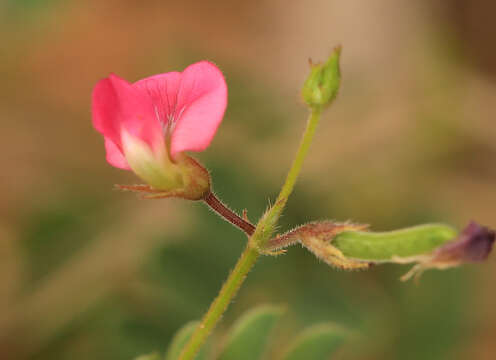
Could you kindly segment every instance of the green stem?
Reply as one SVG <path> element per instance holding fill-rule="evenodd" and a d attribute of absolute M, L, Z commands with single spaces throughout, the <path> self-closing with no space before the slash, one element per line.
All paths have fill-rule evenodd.
<path fill-rule="evenodd" d="M 287 176 L 284 184 L 277 198 L 276 203 L 283 201 L 285 203 L 292 192 L 298 176 L 301 170 L 305 158 L 307 154 L 321 116 L 321 109 L 317 108 L 312 110 L 309 117 L 305 131 L 303 135 L 297 152 L 291 168 Z"/>
<path fill-rule="evenodd" d="M 259 249 L 263 247 L 266 243 L 271 238 L 280 216 L 293 189 L 312 141 L 321 116 L 322 111 L 320 107 L 314 107 L 311 112 L 303 135 L 301 141 L 290 170 L 287 176 L 284 184 L 277 198 L 275 203 L 264 215 L 257 225 L 255 232 L 251 239 L 255 247 Z"/>
<path fill-rule="evenodd" d="M 194 357 L 224 313 L 238 291 L 241 285 L 244 281 L 248 273 L 254 265 L 260 254 L 254 249 L 249 246 L 247 246 L 242 254 L 235 267 L 230 274 L 227 280 L 222 287 L 218 295 L 211 305 L 208 311 L 203 318 L 201 322 L 184 348 L 179 358 L 181 360 L 189 360 L 194 359 Z"/>
<path fill-rule="evenodd" d="M 272 235 L 273 230 L 288 198 L 292 191 L 302 166 L 305 157 L 307 153 L 321 115 L 321 110 L 314 108 L 311 113 L 304 133 L 291 168 L 284 184 L 274 206 L 268 210 L 258 223 L 254 233 L 250 238 L 247 246 L 215 299 L 199 325 L 184 348 L 179 358 L 181 360 L 192 360 L 205 341 L 221 318 L 223 314 L 243 283 L 248 273 L 254 265 L 260 254 L 258 249 L 268 241 Z"/>

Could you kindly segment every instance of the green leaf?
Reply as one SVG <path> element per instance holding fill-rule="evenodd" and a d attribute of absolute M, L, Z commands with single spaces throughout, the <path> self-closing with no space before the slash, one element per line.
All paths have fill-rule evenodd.
<path fill-rule="evenodd" d="M 180 329 L 176 332 L 168 348 L 167 352 L 165 356 L 165 360 L 177 360 L 182 350 L 192 335 L 199 323 L 198 321 L 194 321 L 186 324 Z M 206 356 L 205 345 L 203 347 L 196 356 L 194 360 L 205 360 Z"/>
<path fill-rule="evenodd" d="M 324 324 L 320 325 L 311 326 L 298 335 L 283 358 L 283 360 L 328 360 L 331 356 L 340 346 L 344 341 L 347 336 L 347 332 L 333 324 Z"/>
<path fill-rule="evenodd" d="M 227 343 L 218 360 L 255 360 L 260 359 L 263 354 L 267 344 L 269 335 L 276 322 L 280 317 L 284 311 L 284 307 L 264 305 L 256 308 L 246 313 L 239 319 L 236 322 L 231 329 Z"/>

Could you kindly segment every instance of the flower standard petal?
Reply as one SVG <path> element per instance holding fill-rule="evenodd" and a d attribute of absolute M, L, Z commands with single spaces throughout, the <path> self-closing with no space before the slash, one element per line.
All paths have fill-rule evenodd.
<path fill-rule="evenodd" d="M 179 153 L 185 151 L 201 151 L 208 147 L 216 131 L 222 120 L 227 104 L 227 86 L 224 78 L 220 70 L 210 62 L 204 61 L 193 64 L 185 69 L 181 75 L 181 82 L 178 90 L 175 117 L 175 122 L 171 137 L 170 152 L 173 159 Z"/>
<path fill-rule="evenodd" d="M 181 73 L 177 72 L 168 72 L 170 73 L 159 74 L 142 79 L 133 84 L 134 87 L 138 89 L 143 93 L 149 96 L 152 102 L 156 114 L 163 126 L 167 126 L 168 120 L 173 118 L 177 105 L 177 96 L 181 81 Z"/>

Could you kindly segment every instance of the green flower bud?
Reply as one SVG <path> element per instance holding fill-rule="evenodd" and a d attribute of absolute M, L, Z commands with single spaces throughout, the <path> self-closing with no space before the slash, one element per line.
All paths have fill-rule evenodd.
<path fill-rule="evenodd" d="M 310 61 L 311 70 L 310 74 L 304 84 L 302 90 L 302 96 L 305 103 L 313 108 L 319 108 L 328 106 L 333 101 L 337 94 L 340 83 L 340 75 L 339 60 L 341 51 L 341 47 L 336 47 L 325 63 L 314 64 Z"/>

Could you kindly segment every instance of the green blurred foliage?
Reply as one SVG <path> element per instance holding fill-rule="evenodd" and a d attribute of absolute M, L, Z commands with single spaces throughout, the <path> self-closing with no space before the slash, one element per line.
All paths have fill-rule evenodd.
<path fill-rule="evenodd" d="M 269 337 L 276 323 L 283 313 L 282 307 L 268 306 L 260 306 L 244 314 L 231 328 L 227 339 L 223 349 L 218 357 L 219 360 L 238 360 L 261 359 L 264 355 L 269 344 Z"/>
<path fill-rule="evenodd" d="M 274 343 L 273 338 L 274 328 L 279 321 L 284 312 L 284 307 L 271 305 L 259 305 L 243 314 L 228 330 L 226 338 L 221 343 L 219 354 L 208 353 L 209 346 L 203 346 L 195 358 L 197 360 L 209 359 L 228 360 L 259 360 L 273 358 L 288 360 L 314 360 L 329 359 L 350 335 L 348 331 L 330 323 L 319 324 L 311 326 L 300 332 L 294 339 L 289 338 L 280 339 L 280 344 Z M 173 339 L 166 352 L 165 360 L 177 360 L 182 348 L 193 333 L 199 322 L 193 322 L 185 325 L 174 335 Z"/>
<path fill-rule="evenodd" d="M 346 337 L 346 332 L 342 329 L 337 328 L 331 324 L 325 324 L 321 325 L 315 325 L 308 328 L 301 333 L 293 342 L 287 353 L 284 357 L 284 360 L 310 360 L 329 359 L 342 344 Z"/>

